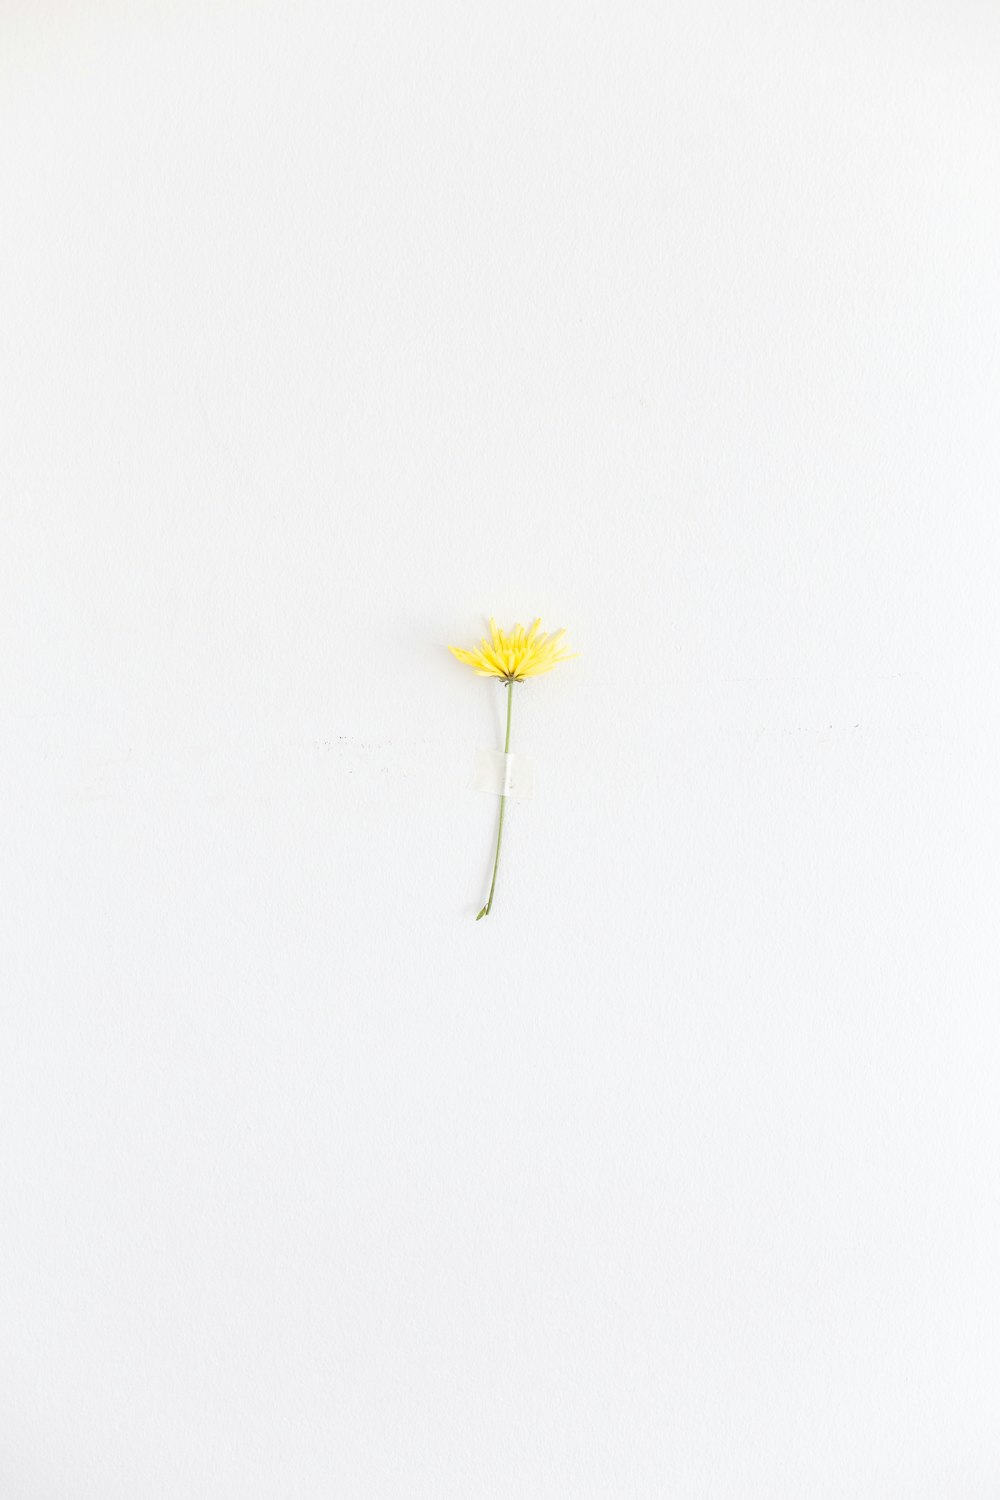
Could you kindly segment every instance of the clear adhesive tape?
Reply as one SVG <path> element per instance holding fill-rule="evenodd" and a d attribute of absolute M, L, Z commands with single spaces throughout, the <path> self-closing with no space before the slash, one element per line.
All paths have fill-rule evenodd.
<path fill-rule="evenodd" d="M 509 797 L 513 800 L 524 801 L 530 800 L 534 791 L 535 761 L 525 756 L 495 750 L 477 749 L 472 789 L 483 793 Z"/>

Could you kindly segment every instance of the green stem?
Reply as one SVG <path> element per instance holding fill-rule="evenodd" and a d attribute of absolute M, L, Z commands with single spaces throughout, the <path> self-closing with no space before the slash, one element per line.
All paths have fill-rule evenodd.
<path fill-rule="evenodd" d="M 476 917 L 477 921 L 490 913 L 495 889 L 500 853 L 506 801 L 506 795 L 501 795 L 500 803 L 498 832 L 495 859 L 491 884 L 488 900 Z M 511 712 L 513 697 L 513 681 L 509 679 L 506 685 L 508 694 L 504 754 L 508 754 L 510 750 Z"/>

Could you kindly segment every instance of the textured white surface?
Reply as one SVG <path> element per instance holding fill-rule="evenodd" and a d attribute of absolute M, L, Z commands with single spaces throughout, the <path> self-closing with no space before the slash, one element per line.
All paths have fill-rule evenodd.
<path fill-rule="evenodd" d="M 1000 17 L 984 3 L 606 5 L 54 4 L 8 3 L 0 20 L 0 393 L 2 397 L 0 1053 L 0 1492 L 14 1500 L 312 1500 L 317 1497 L 848 1497 L 852 1500 L 995 1496 L 1000 1485 L 997 503 L 1000 490 Z M 510 812 L 494 914 L 473 922 L 487 889 L 497 805 L 467 790 L 473 747 L 502 743 L 502 691 L 457 665 L 444 647 L 477 638 L 488 613 L 567 626 L 582 657 L 523 689 L 512 747 L 537 758 L 545 794 Z"/>

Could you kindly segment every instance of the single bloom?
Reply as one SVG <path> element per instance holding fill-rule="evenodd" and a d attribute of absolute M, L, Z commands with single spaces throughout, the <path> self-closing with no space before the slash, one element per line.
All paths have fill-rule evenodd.
<path fill-rule="evenodd" d="M 505 633 L 490 618 L 490 643 L 483 639 L 478 648 L 468 650 L 453 646 L 448 647 L 456 658 L 474 668 L 478 675 L 497 678 L 503 681 L 507 694 L 506 724 L 504 755 L 509 757 L 511 742 L 511 713 L 513 701 L 513 685 L 530 676 L 539 675 L 577 654 L 568 652 L 561 646 L 567 631 L 560 630 L 550 637 L 544 633 L 539 634 L 540 619 L 536 620 L 527 633 L 519 623 Z M 488 899 L 477 915 L 476 921 L 490 914 L 495 893 L 507 797 L 502 793 L 500 800 L 497 840 L 493 871 Z"/>
<path fill-rule="evenodd" d="M 561 629 L 551 636 L 539 631 L 541 620 L 537 619 L 526 633 L 519 623 L 506 633 L 490 618 L 490 641 L 481 640 L 479 647 L 468 650 L 454 646 L 448 647 L 456 658 L 474 668 L 479 675 L 496 677 L 507 682 L 517 682 L 551 670 L 555 665 L 576 655 L 562 649 L 562 643 L 567 631 Z"/>

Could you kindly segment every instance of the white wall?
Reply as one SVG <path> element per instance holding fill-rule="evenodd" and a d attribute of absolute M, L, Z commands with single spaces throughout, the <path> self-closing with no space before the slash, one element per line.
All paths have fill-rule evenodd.
<path fill-rule="evenodd" d="M 1000 477 L 1000 12 L 985 3 L 566 5 L 23 4 L 0 21 L 2 618 L 0 1492 L 14 1500 L 311 1500 L 317 1497 L 846 1497 L 850 1500 L 996 1496 L 1000 1482 L 997 503 Z M 539 761 L 540 793 L 510 813 L 494 914 L 473 922 L 487 888 L 497 803 L 468 790 L 474 747 L 499 743 L 503 691 L 457 666 L 444 647 L 476 638 L 488 613 L 569 626 L 582 658 L 519 692 L 513 744 Z"/>

